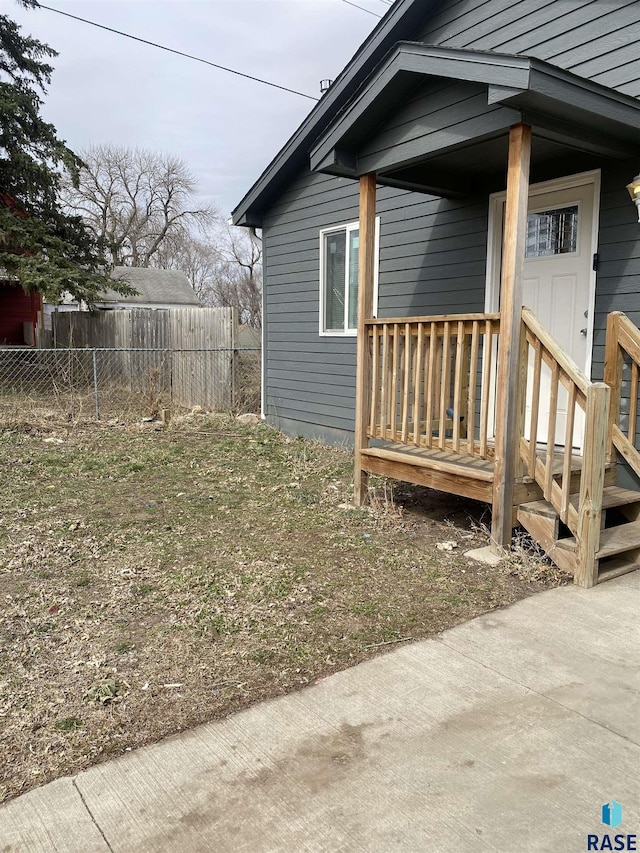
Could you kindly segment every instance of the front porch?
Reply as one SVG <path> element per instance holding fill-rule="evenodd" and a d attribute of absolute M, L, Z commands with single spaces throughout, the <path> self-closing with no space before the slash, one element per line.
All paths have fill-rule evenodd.
<path fill-rule="evenodd" d="M 640 358 L 640 332 L 622 315 L 610 314 L 606 348 L 605 382 L 592 382 L 522 303 L 532 131 L 521 123 L 510 129 L 505 221 L 501 265 L 500 312 L 382 319 L 372 317 L 373 294 L 376 175 L 361 176 L 355 468 L 355 502 L 365 501 L 368 474 L 383 475 L 488 502 L 492 507 L 491 545 L 496 552 L 509 547 L 514 526 L 521 523 L 557 565 L 573 574 L 576 583 L 586 588 L 639 567 L 640 556 L 640 492 L 617 486 L 616 459 L 619 452 L 640 477 L 640 455 L 635 448 Z"/>
<path fill-rule="evenodd" d="M 491 546 L 497 551 L 510 546 L 514 523 L 522 523 L 558 565 L 573 572 L 577 583 L 586 586 L 636 567 L 640 552 L 640 493 L 616 486 L 616 454 L 620 453 L 640 477 L 640 456 L 635 448 L 640 346 L 640 332 L 623 317 L 611 315 L 607 334 L 605 382 L 593 382 L 524 303 L 524 274 L 527 255 L 530 182 L 562 181 L 571 189 L 571 175 L 589 170 L 598 175 L 604 162 L 634 163 L 639 157 L 640 104 L 635 100 L 534 59 L 401 43 L 380 65 L 357 96 L 317 142 L 311 154 L 311 169 L 360 180 L 355 445 L 355 502 L 366 500 L 368 474 L 381 474 L 482 500 L 492 504 Z M 506 190 L 501 247 L 487 263 L 499 269 L 498 312 L 375 319 L 373 297 L 376 272 L 376 210 L 378 184 L 442 197 L 487 199 Z M 586 198 L 554 198 L 540 215 L 550 217 L 571 210 L 574 226 L 558 225 L 555 244 L 533 242 L 535 259 L 551 255 L 550 287 L 536 291 L 542 301 L 576 281 L 591 294 L 588 312 L 572 310 L 573 335 L 592 336 L 596 286 L 597 210 L 588 221 Z M 451 275 L 439 283 L 423 282 L 445 301 Z M 568 275 L 558 273 L 560 258 L 582 258 Z"/>
<path fill-rule="evenodd" d="M 558 566 L 573 573 L 577 583 L 586 587 L 635 569 L 640 547 L 640 492 L 617 487 L 616 446 L 640 476 L 640 460 L 634 446 L 640 365 L 640 332 L 621 314 L 610 315 L 607 345 L 607 383 L 592 383 L 563 353 L 526 307 L 521 313 L 517 433 L 509 451 L 514 453 L 515 467 L 510 489 L 509 525 L 522 524 Z M 494 420 L 499 374 L 493 368 L 500 337 L 500 316 L 473 314 L 365 321 L 369 382 L 363 408 L 369 413 L 363 443 L 359 448 L 356 476 L 363 485 L 368 474 L 384 476 L 493 504 L 504 499 L 503 481 L 498 480 Z M 560 415 L 565 422 L 563 446 L 537 437 L 555 436 Z M 629 378 L 631 388 L 621 417 L 622 389 Z"/>

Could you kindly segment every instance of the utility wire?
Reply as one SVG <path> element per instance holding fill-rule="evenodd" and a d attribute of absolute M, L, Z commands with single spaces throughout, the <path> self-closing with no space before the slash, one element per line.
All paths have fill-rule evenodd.
<path fill-rule="evenodd" d="M 382 18 L 383 16 L 375 12 L 348 0 L 343 0 L 343 2 L 362 11 L 374 16 L 378 18 Z"/>
<path fill-rule="evenodd" d="M 38 2 L 38 7 L 90 25 L 127 38 L 207 65 L 215 68 L 253 81 L 315 101 L 319 101 L 317 97 L 235 70 L 196 56 L 130 34 L 60 10 Z"/>

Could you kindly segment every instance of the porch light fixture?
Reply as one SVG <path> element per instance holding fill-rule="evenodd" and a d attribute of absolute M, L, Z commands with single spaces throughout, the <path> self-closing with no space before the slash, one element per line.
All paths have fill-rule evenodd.
<path fill-rule="evenodd" d="M 638 212 L 638 220 L 640 223 L 640 174 L 638 174 L 628 186 L 627 184 L 627 189 L 633 201 L 637 208 Z"/>

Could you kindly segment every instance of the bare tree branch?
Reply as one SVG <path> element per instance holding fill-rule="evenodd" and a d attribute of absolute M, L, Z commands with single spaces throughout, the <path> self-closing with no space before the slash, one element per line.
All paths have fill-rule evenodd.
<path fill-rule="evenodd" d="M 81 216 L 106 248 L 114 265 L 157 266 L 155 259 L 164 243 L 171 237 L 197 230 L 211 229 L 219 219 L 219 212 L 211 205 L 195 206 L 192 202 L 197 192 L 197 182 L 183 161 L 177 157 L 141 149 L 131 149 L 108 145 L 90 147 L 81 154 L 85 167 L 81 170 L 79 187 L 75 188 L 70 183 L 65 187 L 64 200 L 68 210 Z"/>
<path fill-rule="evenodd" d="M 164 241 L 152 259 L 152 266 L 180 269 L 187 275 L 202 304 L 225 307 L 235 307 L 241 324 L 260 329 L 262 320 L 262 289 L 261 244 L 258 239 L 252 239 L 244 229 L 226 229 L 217 230 L 209 240 L 198 239 L 186 231 L 174 233 Z"/>

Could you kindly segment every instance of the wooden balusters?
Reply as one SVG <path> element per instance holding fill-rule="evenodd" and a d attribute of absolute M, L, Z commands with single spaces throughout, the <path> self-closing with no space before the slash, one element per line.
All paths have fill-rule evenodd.
<path fill-rule="evenodd" d="M 542 363 L 542 346 L 540 340 L 536 339 L 534 343 L 534 357 L 531 404 L 530 437 L 530 450 L 529 457 L 527 461 L 529 472 L 531 477 L 535 477 L 538 424 L 540 396 L 541 373 Z"/>
<path fill-rule="evenodd" d="M 498 318 L 494 315 L 453 315 L 452 317 L 392 320 L 369 320 L 366 325 L 370 347 L 371 385 L 369 392 L 370 413 L 367 436 L 420 447 L 434 448 L 486 458 L 490 452 L 488 427 L 494 342 L 498 332 Z M 478 383 L 482 391 L 478 399 Z"/>
<path fill-rule="evenodd" d="M 446 446 L 446 425 L 447 415 L 446 411 L 449 406 L 449 387 L 451 379 L 451 347 L 450 324 L 447 320 L 444 324 L 442 350 L 440 378 L 439 412 L 438 439 L 438 447 L 443 451 Z"/>
<path fill-rule="evenodd" d="M 437 350 L 438 346 L 437 329 L 437 324 L 433 321 L 429 327 L 430 332 L 429 341 L 429 359 L 427 367 L 425 369 L 425 441 L 427 447 L 431 449 L 433 434 L 432 426 L 435 413 L 437 362 Z"/>
<path fill-rule="evenodd" d="M 424 352 L 425 344 L 424 336 L 425 326 L 421 322 L 418 326 L 416 346 L 413 376 L 413 413 L 412 411 L 414 429 L 413 430 L 413 441 L 415 446 L 420 446 L 421 428 L 421 393 L 423 385 L 422 380 Z M 425 432 L 429 432 L 428 431 L 425 423 Z"/>
<path fill-rule="evenodd" d="M 547 444 L 544 485 L 543 488 L 545 499 L 550 500 L 553 478 L 553 471 L 556 427 L 558 403 L 559 379 L 559 367 L 557 363 L 554 363 L 552 368 L 547 435 Z"/>
<path fill-rule="evenodd" d="M 568 394 L 566 420 L 564 442 L 564 454 L 562 472 L 562 485 L 561 500 L 559 510 L 560 517 L 563 523 L 568 524 L 568 519 L 569 503 L 571 484 L 571 473 L 574 438 L 575 411 L 577 392 L 576 386 L 570 382 Z"/>
<path fill-rule="evenodd" d="M 412 363 L 411 354 L 411 325 L 407 321 L 404 325 L 402 371 L 401 416 L 402 420 L 401 435 L 401 440 L 403 444 L 407 443 L 409 427 L 410 397 L 412 384 L 411 367 Z"/>
<path fill-rule="evenodd" d="M 475 418 L 476 388 L 478 373 L 478 364 L 480 335 L 479 333 L 480 325 L 478 321 L 474 319 L 472 326 L 471 339 L 469 349 L 468 390 L 466 411 L 467 415 L 467 453 L 472 456 L 475 455 Z"/>
<path fill-rule="evenodd" d="M 370 421 L 369 428 L 369 436 L 375 436 L 378 420 L 380 416 L 379 405 L 380 407 L 379 398 L 381 384 L 380 380 L 379 347 L 379 327 L 375 325 L 372 329 L 372 339 L 371 344 L 372 348 L 371 359 L 371 370 L 372 374 L 371 391 Z"/>
<path fill-rule="evenodd" d="M 493 341 L 491 320 L 487 320 L 485 324 L 485 334 L 483 348 L 483 368 L 481 413 L 480 432 L 480 458 L 486 459 L 488 452 L 488 436 L 490 393 L 489 392 L 492 379 Z"/>
<path fill-rule="evenodd" d="M 390 441 L 397 441 L 397 433 L 396 429 L 397 419 L 398 376 L 399 348 L 400 350 L 399 339 L 399 328 L 397 323 L 393 323 L 392 351 L 391 372 L 391 390 L 389 412 L 390 425 L 389 434 Z"/>
<path fill-rule="evenodd" d="M 377 437 L 386 438 L 387 430 L 387 426 L 389 419 L 388 412 L 389 406 L 388 395 L 390 366 L 389 357 L 389 328 L 387 324 L 383 325 L 382 351 L 381 378 L 381 396 L 380 431 L 375 433 Z"/>
<path fill-rule="evenodd" d="M 629 414 L 627 436 L 629 441 L 635 445 L 636 432 L 637 428 L 637 415 L 638 393 L 638 365 L 635 361 L 631 361 L 631 379 L 629 393 Z"/>
<path fill-rule="evenodd" d="M 617 450 L 640 477 L 640 452 L 636 446 L 640 355 L 640 331 L 623 312 L 614 312 L 608 315 L 605 355 L 604 379 L 611 392 L 611 403 L 609 412 L 607 460 L 614 462 Z M 622 403 L 623 396 L 628 399 L 628 419 L 626 431 L 622 430 L 621 416 L 623 416 Z M 630 367 L 628 395 L 624 388 L 623 377 Z"/>
<path fill-rule="evenodd" d="M 465 325 L 463 321 L 459 321 L 457 326 L 454 379 L 453 406 L 452 440 L 454 452 L 458 453 L 460 449 L 460 420 L 463 406 L 466 402 L 468 387 L 468 375 L 465 375 L 465 368 L 468 372 L 468 359 L 464 358 L 467 351 L 466 344 Z"/>

